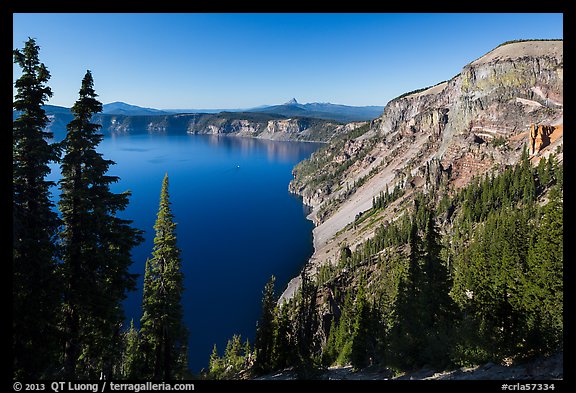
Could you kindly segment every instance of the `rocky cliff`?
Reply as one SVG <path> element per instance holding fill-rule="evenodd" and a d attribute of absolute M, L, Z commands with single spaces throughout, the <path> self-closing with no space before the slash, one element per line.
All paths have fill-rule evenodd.
<path fill-rule="evenodd" d="M 101 113 L 94 116 L 93 121 L 101 125 L 101 130 L 106 135 L 149 134 L 200 134 L 241 136 L 275 140 L 294 141 L 315 141 L 324 142 L 366 122 L 342 124 L 335 121 L 304 117 L 294 117 L 290 118 L 277 114 L 249 112 L 223 112 L 219 113 L 195 113 L 160 115 L 135 115 L 107 114 Z M 74 118 L 69 111 L 52 111 L 48 107 L 47 112 L 50 122 L 46 130 L 53 133 L 56 140 L 64 139 L 66 132 L 66 125 Z M 13 117 L 18 115 L 15 111 Z"/>
<path fill-rule="evenodd" d="M 538 125 L 532 124 L 530 127 L 529 139 L 528 146 L 530 155 L 537 155 L 541 151 L 548 146 L 553 142 L 561 135 L 563 126 L 559 125 L 558 126 L 544 125 Z"/>
<path fill-rule="evenodd" d="M 352 248 L 372 235 L 378 221 L 395 219 L 395 206 L 410 198 L 407 194 L 383 212 L 360 225 L 355 224 L 360 215 L 371 208 L 373 199 L 386 189 L 391 191 L 397 186 L 408 186 L 407 190 L 433 186 L 443 179 L 446 187 L 458 188 L 467 184 L 473 177 L 516 162 L 525 146 L 530 145 L 533 152 L 544 154 L 552 148 L 562 150 L 563 96 L 563 41 L 525 41 L 504 44 L 465 66 L 460 73 L 449 80 L 428 88 L 401 96 L 388 103 L 381 117 L 371 122 L 361 135 L 355 134 L 334 141 L 296 168 L 289 190 L 303 196 L 305 202 L 313 207 L 310 217 L 315 223 L 314 236 L 315 252 L 308 266 L 313 274 L 320 265 L 336 262 L 340 245 L 346 243 Z M 297 284 L 295 279 L 285 295 L 289 295 Z"/>

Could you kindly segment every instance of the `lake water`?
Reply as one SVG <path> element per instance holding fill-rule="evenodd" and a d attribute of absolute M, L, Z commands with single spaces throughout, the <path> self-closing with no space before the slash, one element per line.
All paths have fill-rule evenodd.
<path fill-rule="evenodd" d="M 195 135 L 140 135 L 106 137 L 97 149 L 105 158 L 116 161 L 107 174 L 121 177 L 121 181 L 112 187 L 115 192 L 131 190 L 130 206 L 120 215 L 125 218 L 134 220 L 134 226 L 145 231 L 145 241 L 134 250 L 131 272 L 140 274 L 137 291 L 130 293 L 125 303 L 125 312 L 128 321 L 133 318 L 138 327 L 141 314 L 142 286 L 145 261 L 151 254 L 155 234 L 153 228 L 158 208 L 161 185 L 165 173 L 169 174 L 169 191 L 172 210 L 177 224 L 177 239 L 182 255 L 185 291 L 183 297 L 184 319 L 189 331 L 189 366 L 194 373 L 206 368 L 214 343 L 222 356 L 228 339 L 237 334 L 254 342 L 255 328 L 259 315 L 263 287 L 273 273 L 276 277 L 276 292 L 281 293 L 290 279 L 296 275 L 312 253 L 312 223 L 304 218 L 307 212 L 300 199 L 288 192 L 288 184 L 292 177 L 291 171 L 295 164 L 311 155 L 320 145 L 315 143 L 281 142 L 248 138 Z"/>

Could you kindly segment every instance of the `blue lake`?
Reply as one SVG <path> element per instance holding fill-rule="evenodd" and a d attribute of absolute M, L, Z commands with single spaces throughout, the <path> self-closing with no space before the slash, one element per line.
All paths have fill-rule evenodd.
<path fill-rule="evenodd" d="M 125 303 L 127 322 L 132 318 L 137 326 L 141 316 L 142 286 L 145 261 L 151 254 L 162 179 L 168 172 L 170 201 L 177 226 L 177 238 L 182 254 L 185 290 L 183 298 L 184 318 L 189 331 L 189 366 L 194 373 L 206 368 L 214 343 L 222 356 L 228 338 L 239 333 L 253 344 L 263 288 L 271 275 L 276 275 L 276 292 L 280 293 L 291 278 L 297 274 L 312 253 L 312 223 L 305 218 L 306 210 L 300 198 L 288 193 L 288 184 L 292 177 L 291 171 L 295 164 L 311 155 L 321 145 L 314 143 L 269 141 L 249 138 L 196 135 L 140 135 L 105 137 L 98 150 L 106 158 L 116 162 L 107 173 L 122 179 L 112 187 L 115 192 L 131 190 L 130 206 L 120 215 L 134 221 L 133 226 L 144 230 L 145 241 L 134 250 L 131 272 L 140 274 L 137 291 L 130 293 Z M 51 176 L 55 180 L 58 176 L 57 170 Z"/>

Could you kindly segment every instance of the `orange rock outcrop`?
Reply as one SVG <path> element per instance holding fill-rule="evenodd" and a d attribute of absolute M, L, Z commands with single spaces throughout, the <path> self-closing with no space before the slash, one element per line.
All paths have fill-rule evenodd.
<path fill-rule="evenodd" d="M 538 154 L 543 148 L 547 146 L 552 142 L 550 137 L 557 127 L 549 125 L 539 125 L 531 124 L 530 128 L 529 139 L 529 154 L 534 155 Z"/>

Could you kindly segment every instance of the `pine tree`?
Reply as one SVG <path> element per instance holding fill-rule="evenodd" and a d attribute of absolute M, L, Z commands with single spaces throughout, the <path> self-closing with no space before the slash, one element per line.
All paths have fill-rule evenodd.
<path fill-rule="evenodd" d="M 289 315 L 290 303 L 285 302 L 275 310 L 275 323 L 276 328 L 274 336 L 273 359 L 273 369 L 283 369 L 292 364 L 294 364 L 294 352 L 292 324 Z"/>
<path fill-rule="evenodd" d="M 62 214 L 63 227 L 60 236 L 62 247 L 62 262 L 61 267 L 64 289 L 63 306 L 64 322 L 64 373 L 67 378 L 111 376 L 113 366 L 121 355 L 118 351 L 121 345 L 120 329 L 124 319 L 121 301 L 125 299 L 127 291 L 135 289 L 135 275 L 127 271 L 132 263 L 130 250 L 142 240 L 140 231 L 130 226 L 131 221 L 118 218 L 117 213 L 124 210 L 128 204 L 129 192 L 116 194 L 110 191 L 110 184 L 117 182 L 120 178 L 106 174 L 113 161 L 104 159 L 95 149 L 104 137 L 99 131 L 100 125 L 91 122 L 92 116 L 101 111 L 102 105 L 96 98 L 91 71 L 87 71 L 83 79 L 78 99 L 71 109 L 75 117 L 67 126 L 67 135 L 62 144 L 64 155 L 61 166 L 62 178 L 58 183 L 62 192 L 59 207 Z"/>
<path fill-rule="evenodd" d="M 184 361 L 187 348 L 188 332 L 183 323 L 183 312 L 181 302 L 183 291 L 183 274 L 181 270 L 181 263 L 180 250 L 177 246 L 176 225 L 170 206 L 168 189 L 169 181 L 167 173 L 163 180 L 157 217 L 154 227 L 156 233 L 152 258 L 147 260 L 144 280 L 143 299 L 143 315 L 141 321 L 141 332 L 146 350 L 147 373 L 146 377 L 155 379 L 170 380 L 182 377 L 187 365 Z"/>
<path fill-rule="evenodd" d="M 422 313 L 421 321 L 422 325 L 422 332 L 426 337 L 426 342 L 422 355 L 424 363 L 441 368 L 447 366 L 450 360 L 452 328 L 456 320 L 455 304 L 449 294 L 451 287 L 451 282 L 448 270 L 441 256 L 441 237 L 436 225 L 433 213 L 429 211 L 423 245 L 422 281 L 418 285 L 422 287 L 421 297 Z"/>
<path fill-rule="evenodd" d="M 346 244 L 342 244 L 340 247 L 339 258 L 339 267 L 346 267 L 349 262 L 350 258 L 352 257 L 352 253 L 350 249 Z"/>
<path fill-rule="evenodd" d="M 215 343 L 210 357 L 209 364 L 208 374 L 208 378 L 215 380 L 222 379 L 224 371 L 223 360 L 219 357 L 217 347 Z"/>
<path fill-rule="evenodd" d="M 394 319 L 390 335 L 390 350 L 389 357 L 393 366 L 403 369 L 421 365 L 421 356 L 424 346 L 424 338 L 422 334 L 422 308 L 420 292 L 420 286 L 422 273 L 421 269 L 422 251 L 421 240 L 418 234 L 418 227 L 416 223 L 416 214 L 413 215 L 410 228 L 408 264 L 405 274 L 401 277 L 394 306 Z"/>
<path fill-rule="evenodd" d="M 352 335 L 354 326 L 353 325 L 354 321 L 353 316 L 354 311 L 353 302 L 353 296 L 352 291 L 347 291 L 341 311 L 340 317 L 337 325 L 332 327 L 332 331 L 334 331 L 334 341 L 332 353 L 328 352 L 328 360 L 332 360 L 330 363 L 336 362 L 337 364 L 344 365 L 350 361 L 350 357 L 352 346 Z"/>
<path fill-rule="evenodd" d="M 370 332 L 371 316 L 370 306 L 365 297 L 363 285 L 361 285 L 356 298 L 356 309 L 352 335 L 352 342 L 350 360 L 353 367 L 358 370 L 367 367 L 369 364 L 369 342 L 371 333 L 376 333 L 374 332 Z"/>
<path fill-rule="evenodd" d="M 226 375 L 225 375 L 227 379 L 236 379 L 243 368 L 244 362 L 244 356 L 246 355 L 243 350 L 242 344 L 242 340 L 241 335 L 234 334 L 232 338 L 227 341 L 227 346 L 226 346 L 223 358 L 226 371 Z"/>
<path fill-rule="evenodd" d="M 527 261 L 528 269 L 525 279 L 524 303 L 528 317 L 529 329 L 528 345 L 540 353 L 546 353 L 562 347 L 563 341 L 563 260 L 563 198 L 559 189 L 555 187 L 550 190 L 550 201 L 543 208 L 543 214 L 538 227 L 534 232 L 533 238 L 533 245 L 528 252 Z"/>
<path fill-rule="evenodd" d="M 134 321 L 131 319 L 130 328 L 124 335 L 124 352 L 122 364 L 122 370 L 121 375 L 126 379 L 137 379 L 141 377 L 142 373 L 143 361 L 140 349 L 140 338 L 139 331 L 134 326 Z"/>
<path fill-rule="evenodd" d="M 43 130 L 49 121 L 42 106 L 53 92 L 46 84 L 50 77 L 49 71 L 39 59 L 39 47 L 34 39 L 29 38 L 22 50 L 16 49 L 13 53 L 14 62 L 22 68 L 22 76 L 14 83 L 17 90 L 12 107 L 21 114 L 13 122 L 13 186 L 12 190 L 13 234 L 13 361 L 14 379 L 39 378 L 54 371 L 50 369 L 56 364 L 57 324 L 59 317 L 57 313 L 60 295 L 59 283 L 56 276 L 55 247 L 54 240 L 59 223 L 50 198 L 50 188 L 54 183 L 44 179 L 50 172 L 49 163 L 59 159 L 59 150 L 56 144 L 48 144 L 52 134 Z"/>
<path fill-rule="evenodd" d="M 316 303 L 317 287 L 310 279 L 305 269 L 301 272 L 301 283 L 299 297 L 296 309 L 296 331 L 295 337 L 300 369 L 305 372 L 311 368 L 313 361 L 313 357 L 319 344 L 316 335 L 319 324 L 318 316 L 316 310 Z"/>
<path fill-rule="evenodd" d="M 330 366 L 333 364 L 337 357 L 336 338 L 336 334 L 338 330 L 338 324 L 334 318 L 331 323 L 329 332 L 326 340 L 326 344 L 322 350 L 322 364 L 325 366 Z"/>
<path fill-rule="evenodd" d="M 257 373 L 265 373 L 271 370 L 273 365 L 273 351 L 275 330 L 277 329 L 274 318 L 275 307 L 274 290 L 275 278 L 273 274 L 263 290 L 262 307 L 262 314 L 257 328 L 254 347 L 256 358 L 254 366 Z"/>

